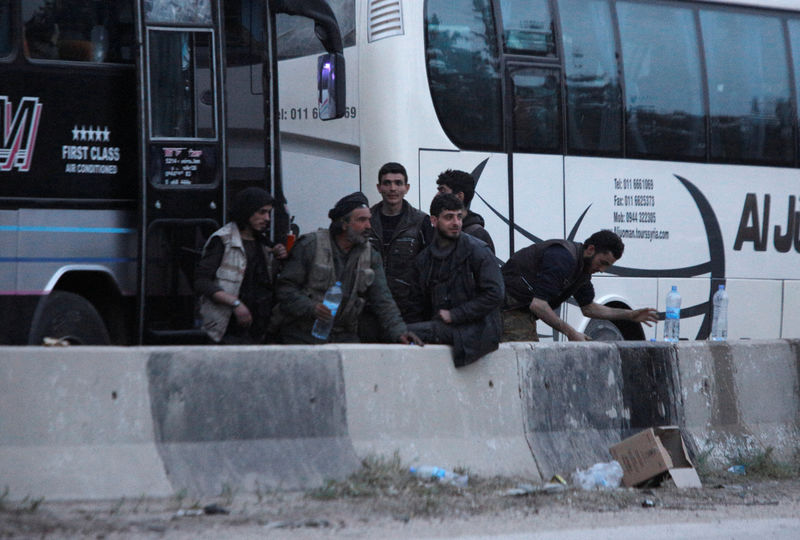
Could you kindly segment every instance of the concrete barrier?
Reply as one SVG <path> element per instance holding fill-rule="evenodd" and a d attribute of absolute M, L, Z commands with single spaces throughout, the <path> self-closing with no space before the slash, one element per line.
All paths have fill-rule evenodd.
<path fill-rule="evenodd" d="M 149 356 L 147 349 L 133 348 L 93 347 L 61 349 L 31 347 L 0 347 L 0 490 L 8 487 L 11 498 L 45 496 L 49 499 L 105 498 L 148 495 L 165 496 L 173 493 L 155 444 L 146 366 Z"/>
<path fill-rule="evenodd" d="M 360 460 L 371 455 L 390 457 L 397 453 L 405 462 L 467 468 L 475 475 L 520 475 L 536 481 L 611 459 L 607 448 L 628 435 L 654 425 L 676 424 L 682 426 L 690 447 L 710 465 L 725 465 L 731 457 L 773 448 L 778 458 L 789 459 L 800 445 L 800 341 L 777 340 L 760 342 L 678 343 L 505 344 L 475 364 L 455 370 L 448 347 L 348 345 L 272 347 L 49 348 L 17 347 L 0 348 L 0 489 L 8 486 L 11 498 L 42 497 L 61 499 L 166 496 L 183 490 L 200 495 L 216 495 L 228 488 L 236 490 L 311 488 L 356 470 Z"/>
<path fill-rule="evenodd" d="M 538 469 L 526 441 L 523 429 L 523 403 L 520 397 L 516 355 L 512 348 L 504 347 L 475 363 L 459 369 L 454 368 L 449 346 L 414 347 L 353 345 L 340 347 L 347 399 L 348 429 L 356 451 L 361 458 L 370 455 L 392 456 L 396 451 L 406 463 L 435 465 L 449 468 L 466 467 L 470 472 L 483 475 L 523 475 L 534 480 L 539 478 Z"/>

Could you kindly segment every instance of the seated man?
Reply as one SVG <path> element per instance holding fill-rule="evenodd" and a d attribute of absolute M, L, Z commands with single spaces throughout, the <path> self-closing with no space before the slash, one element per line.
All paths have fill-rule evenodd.
<path fill-rule="evenodd" d="M 589 338 L 562 320 L 554 311 L 572 295 L 586 317 L 611 320 L 626 320 L 649 325 L 657 321 L 656 309 L 646 308 L 634 310 L 608 307 L 594 302 L 594 289 L 591 283 L 592 274 L 603 271 L 616 262 L 622 255 L 625 246 L 618 235 L 608 230 L 601 230 L 590 236 L 583 244 L 560 239 L 550 240 L 529 246 L 516 252 L 503 267 L 502 272 L 507 292 L 504 319 L 503 341 L 538 341 L 535 319 L 540 319 L 557 331 L 565 334 L 570 341 L 585 341 Z"/>
<path fill-rule="evenodd" d="M 315 344 L 324 342 L 311 335 L 315 319 L 331 320 L 331 312 L 323 303 L 325 292 L 337 281 L 342 283 L 343 297 L 334 319 L 334 323 L 328 342 L 359 342 L 358 333 L 359 316 L 367 301 L 372 306 L 381 329 L 393 342 L 423 344 L 419 339 L 408 331 L 388 288 L 380 256 L 368 241 L 371 232 L 370 211 L 367 198 L 359 191 L 341 199 L 329 213 L 331 224 L 328 230 L 322 229 L 302 236 L 297 240 L 283 269 L 277 279 L 276 294 L 278 305 L 273 316 L 283 344 Z"/>
<path fill-rule="evenodd" d="M 457 367 L 464 366 L 497 349 L 502 330 L 500 311 L 504 296 L 504 286 L 502 276 L 495 258 L 486 243 L 468 234 L 462 234 L 462 213 L 465 205 L 453 194 L 440 194 L 434 198 L 430 208 L 430 217 L 434 230 L 433 242 L 415 258 L 412 285 L 413 310 L 409 315 L 409 329 L 427 342 L 453 345 L 454 362 Z"/>

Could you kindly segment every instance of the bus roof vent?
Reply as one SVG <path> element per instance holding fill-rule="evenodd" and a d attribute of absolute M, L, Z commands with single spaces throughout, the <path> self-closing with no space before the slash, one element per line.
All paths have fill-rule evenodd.
<path fill-rule="evenodd" d="M 401 0 L 370 0 L 368 14 L 368 41 L 371 42 L 390 37 L 404 34 L 403 26 L 402 9 Z"/>

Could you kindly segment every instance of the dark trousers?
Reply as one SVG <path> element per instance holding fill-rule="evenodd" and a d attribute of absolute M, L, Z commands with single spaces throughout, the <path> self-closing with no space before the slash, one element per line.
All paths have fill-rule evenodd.
<path fill-rule="evenodd" d="M 453 344 L 454 338 L 454 333 L 453 326 L 449 325 L 438 319 L 427 321 L 408 324 L 408 330 L 415 333 L 420 339 L 426 343 L 435 344 Z"/>

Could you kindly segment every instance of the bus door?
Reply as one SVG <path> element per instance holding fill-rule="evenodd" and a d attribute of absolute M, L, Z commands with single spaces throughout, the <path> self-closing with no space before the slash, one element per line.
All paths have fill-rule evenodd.
<path fill-rule="evenodd" d="M 139 99 L 141 195 L 140 205 L 139 343 L 155 344 L 203 342 L 205 338 L 199 327 L 193 284 L 195 267 L 206 239 L 223 224 L 224 212 L 225 166 L 221 56 L 220 9 L 218 1 L 198 2 L 191 0 L 137 0 L 139 16 Z"/>

